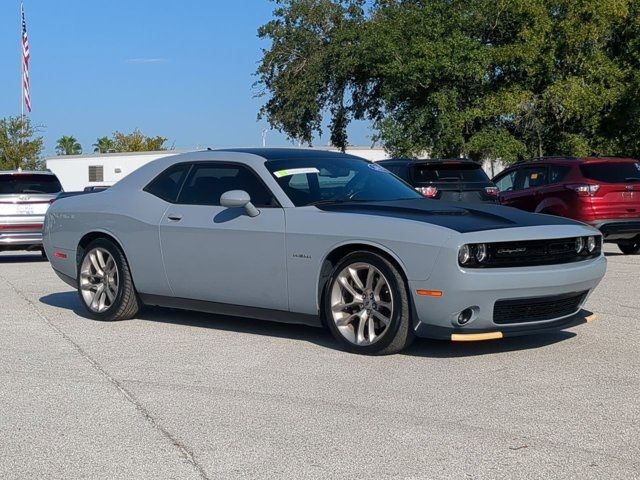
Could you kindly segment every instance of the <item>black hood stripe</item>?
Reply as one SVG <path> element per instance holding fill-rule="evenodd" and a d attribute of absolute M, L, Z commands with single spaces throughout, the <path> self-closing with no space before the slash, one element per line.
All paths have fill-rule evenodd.
<path fill-rule="evenodd" d="M 549 226 L 560 225 L 581 225 L 580 223 L 569 219 L 547 215 L 535 214 L 503 206 L 488 204 L 467 204 L 453 203 L 427 199 L 413 199 L 383 202 L 349 203 L 324 204 L 316 207 L 325 211 L 399 218 L 414 221 L 433 224 L 462 233 L 517 227 Z"/>

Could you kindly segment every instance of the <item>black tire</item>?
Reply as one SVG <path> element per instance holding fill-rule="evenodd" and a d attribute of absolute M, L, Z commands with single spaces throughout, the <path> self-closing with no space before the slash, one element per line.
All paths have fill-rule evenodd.
<path fill-rule="evenodd" d="M 90 243 L 81 253 L 77 266 L 77 288 L 80 301 L 84 309 L 88 316 L 94 319 L 102 321 L 114 321 L 131 319 L 135 317 L 140 310 L 141 304 L 135 289 L 126 257 L 119 247 L 111 240 L 104 238 L 98 238 Z M 113 258 L 117 267 L 118 277 L 118 286 L 114 301 L 104 312 L 98 312 L 91 310 L 85 301 L 80 287 L 81 269 L 84 260 L 90 252 L 98 247 L 108 251 Z"/>
<path fill-rule="evenodd" d="M 323 312 L 326 323 L 333 336 L 338 340 L 345 349 L 353 353 L 369 355 L 388 355 L 398 353 L 410 345 L 414 338 L 412 326 L 410 301 L 408 295 L 408 290 L 406 282 L 402 274 L 394 264 L 378 254 L 366 251 L 358 251 L 347 255 L 335 266 L 327 282 L 323 298 Z M 349 266 L 358 263 L 367 263 L 379 270 L 388 282 L 390 291 L 394 302 L 394 307 L 389 325 L 379 339 L 368 345 L 358 345 L 347 339 L 340 331 L 333 318 L 331 300 L 332 290 L 340 273 Z"/>
<path fill-rule="evenodd" d="M 41 252 L 41 258 L 44 260 L 48 260 L 48 257 L 44 249 L 42 249 Z"/>
<path fill-rule="evenodd" d="M 640 236 L 630 240 L 618 242 L 618 246 L 621 252 L 626 255 L 636 255 L 640 253 Z"/>

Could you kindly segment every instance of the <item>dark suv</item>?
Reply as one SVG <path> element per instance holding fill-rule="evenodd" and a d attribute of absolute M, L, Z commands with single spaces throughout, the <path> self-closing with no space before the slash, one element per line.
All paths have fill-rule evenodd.
<path fill-rule="evenodd" d="M 626 254 L 640 254 L 640 161 L 627 158 L 594 158 L 551 157 L 537 159 L 517 164 L 506 169 L 493 179 L 500 192 L 501 204 L 533 212 L 556 215 L 571 218 L 592 225 L 602 231 L 605 241 L 618 244 L 621 251 Z"/>
<path fill-rule="evenodd" d="M 432 159 L 426 160 L 393 159 L 376 162 L 411 185 L 424 196 L 428 198 L 450 201 L 477 202 L 498 203 L 498 190 L 478 163 L 465 159 Z"/>

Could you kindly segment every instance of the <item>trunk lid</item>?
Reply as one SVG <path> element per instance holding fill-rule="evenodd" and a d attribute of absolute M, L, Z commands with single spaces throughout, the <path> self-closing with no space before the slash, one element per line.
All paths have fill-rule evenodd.
<path fill-rule="evenodd" d="M 479 164 L 468 161 L 453 161 L 433 162 L 413 165 L 410 172 L 411 182 L 417 189 L 435 187 L 438 191 L 431 198 L 447 201 L 460 202 L 482 202 L 497 203 L 497 192 L 493 195 L 489 194 L 487 188 L 495 187 Z"/>
<path fill-rule="evenodd" d="M 590 199 L 594 215 L 598 218 L 606 219 L 623 218 L 640 218 L 640 162 L 613 162 L 609 161 L 600 163 L 589 163 L 581 165 L 580 169 L 584 177 L 599 184 L 599 188 Z"/>
<path fill-rule="evenodd" d="M 0 219 L 3 224 L 14 223 L 42 223 L 42 219 L 50 205 L 62 188 L 56 176 L 50 173 L 30 172 L 9 172 L 0 174 Z"/>

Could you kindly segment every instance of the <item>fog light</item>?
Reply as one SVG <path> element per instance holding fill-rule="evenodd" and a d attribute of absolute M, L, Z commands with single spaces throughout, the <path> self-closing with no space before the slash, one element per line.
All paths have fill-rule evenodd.
<path fill-rule="evenodd" d="M 576 253 L 580 253 L 584 250 L 585 244 L 584 238 L 580 237 L 577 237 L 575 241 L 575 247 Z"/>
<path fill-rule="evenodd" d="M 471 257 L 471 251 L 469 245 L 463 245 L 460 249 L 458 255 L 458 259 L 460 264 L 462 265 L 466 264 L 470 261 Z"/>
<path fill-rule="evenodd" d="M 467 308 L 461 312 L 458 316 L 457 320 L 459 325 L 464 325 L 470 321 L 473 315 L 473 311 L 471 308 Z"/>
<path fill-rule="evenodd" d="M 595 251 L 597 244 L 596 239 L 594 236 L 590 236 L 587 240 L 587 250 L 589 253 L 593 253 Z"/>

